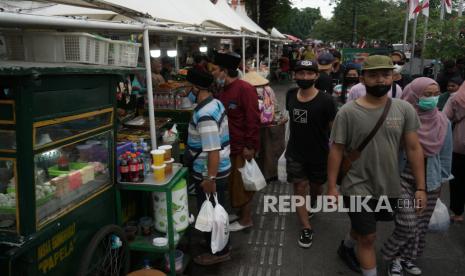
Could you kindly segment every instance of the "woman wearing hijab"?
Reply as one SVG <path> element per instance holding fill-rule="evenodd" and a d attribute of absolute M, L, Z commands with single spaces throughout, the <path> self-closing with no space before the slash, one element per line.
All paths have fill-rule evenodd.
<path fill-rule="evenodd" d="M 424 152 L 425 161 L 427 204 L 426 208 L 420 213 L 416 212 L 414 198 L 416 191 L 414 178 L 410 165 L 401 159 L 401 184 L 402 191 L 395 217 L 395 228 L 391 236 L 386 242 L 382 251 L 385 258 L 391 262 L 388 268 L 389 275 L 402 275 L 402 270 L 414 275 L 421 275 L 421 269 L 414 264 L 414 260 L 420 257 L 425 246 L 425 237 L 429 222 L 439 197 L 442 183 L 451 176 L 452 138 L 451 124 L 447 118 L 437 107 L 438 98 L 440 93 L 439 86 L 434 80 L 424 77 L 416 79 L 404 89 L 402 98 L 414 106 L 420 118 L 421 126 L 417 133 Z"/>
<path fill-rule="evenodd" d="M 450 208 L 454 214 L 451 218 L 452 222 L 463 222 L 464 218 L 463 218 L 465 199 L 465 119 L 465 81 L 461 86 L 458 91 L 451 95 L 444 109 L 444 112 L 451 121 L 453 125 L 453 146 L 452 169 L 452 173 L 455 178 L 450 181 Z"/>

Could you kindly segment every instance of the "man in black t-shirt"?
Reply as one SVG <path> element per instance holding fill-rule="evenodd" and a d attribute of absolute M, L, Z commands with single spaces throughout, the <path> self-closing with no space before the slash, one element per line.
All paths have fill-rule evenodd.
<path fill-rule="evenodd" d="M 322 193 L 322 185 L 326 182 L 327 174 L 327 161 L 329 150 L 329 136 L 332 122 L 336 114 L 336 108 L 333 100 L 330 95 L 315 88 L 315 82 L 319 76 L 317 63 L 307 60 L 297 62 L 295 69 L 295 78 L 296 82 L 299 87 L 289 90 L 286 96 L 286 108 L 289 112 L 290 116 L 290 136 L 285 155 L 287 161 L 286 166 L 288 182 L 294 184 L 294 194 L 305 198 L 308 194 L 310 187 L 311 200 L 315 203 L 316 197 Z M 312 245 L 313 233 L 306 208 L 307 204 L 301 207 L 297 207 L 297 213 L 303 228 L 297 244 L 304 248 L 308 248 Z"/>

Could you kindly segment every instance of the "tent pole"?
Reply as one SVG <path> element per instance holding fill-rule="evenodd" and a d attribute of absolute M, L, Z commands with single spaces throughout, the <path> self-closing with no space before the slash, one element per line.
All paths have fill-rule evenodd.
<path fill-rule="evenodd" d="M 176 41 L 176 45 L 175 43 L 176 49 L 175 66 L 176 72 L 178 72 L 180 68 L 178 67 L 180 67 L 179 62 L 179 39 L 177 36 Z"/>
<path fill-rule="evenodd" d="M 271 76 L 271 37 L 268 41 L 268 68 L 269 72 L 268 76 Z"/>
<path fill-rule="evenodd" d="M 259 53 L 260 55 L 260 49 L 259 51 L 260 44 L 259 37 L 257 37 L 257 52 L 256 63 L 256 67 L 257 73 L 259 72 L 260 68 L 260 58 Z"/>
<path fill-rule="evenodd" d="M 243 75 L 245 75 L 246 66 L 245 49 L 246 45 L 245 40 L 245 36 L 243 36 L 242 39 L 242 62 L 243 66 L 242 71 L 243 71 Z"/>
<path fill-rule="evenodd" d="M 149 115 L 150 129 L 151 143 L 152 149 L 157 149 L 156 133 L 155 124 L 154 105 L 153 96 L 152 77 L 150 59 L 149 36 L 148 27 L 145 27 L 143 34 L 144 52 L 145 63 L 146 71 L 146 75 L 147 93 L 148 99 Z"/>

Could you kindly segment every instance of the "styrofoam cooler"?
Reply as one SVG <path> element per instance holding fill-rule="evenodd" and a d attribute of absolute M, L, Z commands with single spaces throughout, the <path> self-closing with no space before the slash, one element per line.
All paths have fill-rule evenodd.
<path fill-rule="evenodd" d="M 174 187 L 172 191 L 172 208 L 174 228 L 177 232 L 184 231 L 188 227 L 189 223 L 188 201 L 187 186 L 185 179 L 181 179 Z M 165 233 L 167 232 L 167 224 L 168 222 L 167 217 L 166 194 L 162 192 L 154 192 L 152 195 L 154 202 L 154 207 L 155 229 L 160 232 Z"/>

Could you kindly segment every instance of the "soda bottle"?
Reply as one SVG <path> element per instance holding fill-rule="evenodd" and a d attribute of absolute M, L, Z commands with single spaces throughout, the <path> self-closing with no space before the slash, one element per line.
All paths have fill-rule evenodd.
<path fill-rule="evenodd" d="M 127 160 L 127 157 L 124 153 L 120 161 L 120 171 L 121 181 L 124 182 L 129 182 L 129 168 Z"/>
<path fill-rule="evenodd" d="M 139 182 L 139 165 L 135 154 L 132 154 L 129 162 L 130 174 L 130 182 Z"/>

